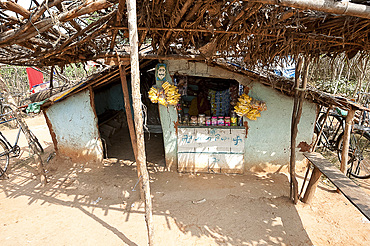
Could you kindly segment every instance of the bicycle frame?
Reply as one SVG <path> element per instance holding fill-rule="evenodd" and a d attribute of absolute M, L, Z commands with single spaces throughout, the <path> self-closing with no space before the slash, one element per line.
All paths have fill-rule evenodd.
<path fill-rule="evenodd" d="M 11 144 L 3 134 L 0 130 L 0 139 L 2 139 L 6 144 L 9 149 L 9 153 L 13 152 L 16 156 L 17 155 L 17 151 L 19 148 L 18 143 L 21 131 L 23 131 L 23 129 L 21 125 L 19 123 L 19 128 L 15 141 L 14 145 Z M 17 119 L 15 118 L 11 118 L 13 119 L 5 120 L 1 121 L 0 124 L 3 124 L 10 121 L 15 120 Z M 2 114 L 1 116 L 3 116 Z"/>
<path fill-rule="evenodd" d="M 0 130 L 0 138 L 6 143 L 9 148 L 9 149 L 13 151 L 14 150 L 17 145 L 18 147 L 18 143 L 21 131 L 22 131 L 21 126 L 18 131 L 14 145 L 11 145 L 11 144 L 2 133 Z"/>

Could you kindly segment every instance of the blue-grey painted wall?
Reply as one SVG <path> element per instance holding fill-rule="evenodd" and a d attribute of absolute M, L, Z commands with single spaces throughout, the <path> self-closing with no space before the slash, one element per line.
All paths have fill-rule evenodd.
<path fill-rule="evenodd" d="M 66 99 L 51 106 L 45 111 L 49 119 L 56 137 L 58 152 L 73 158 L 95 160 L 101 160 L 103 157 L 103 150 L 101 141 L 99 135 L 97 124 L 97 119 L 91 105 L 90 93 L 87 89 L 75 95 L 71 96 Z"/>
<path fill-rule="evenodd" d="M 105 90 L 100 91 L 96 93 L 94 98 L 96 111 L 97 115 L 100 115 L 109 109 L 118 110 L 124 110 L 124 105 L 123 94 L 121 84 L 116 84 L 111 87 L 109 87 Z"/>

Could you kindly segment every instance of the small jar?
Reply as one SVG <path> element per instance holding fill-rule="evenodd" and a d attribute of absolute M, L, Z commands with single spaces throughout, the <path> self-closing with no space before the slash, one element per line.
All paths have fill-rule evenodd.
<path fill-rule="evenodd" d="M 189 115 L 187 114 L 185 114 L 183 121 L 183 125 L 188 126 L 189 124 Z"/>
<path fill-rule="evenodd" d="M 220 116 L 222 117 L 218 117 L 218 126 L 224 126 L 225 124 L 224 117 Z"/>
<path fill-rule="evenodd" d="M 230 126 L 231 120 L 230 122 L 230 117 L 225 117 L 225 126 Z"/>
<path fill-rule="evenodd" d="M 217 117 L 213 116 L 215 117 L 212 117 L 211 122 L 212 122 L 212 126 L 217 126 L 218 120 L 217 122 Z"/>
<path fill-rule="evenodd" d="M 198 124 L 199 126 L 203 126 L 207 123 L 206 122 L 205 114 L 199 114 L 198 119 Z"/>
<path fill-rule="evenodd" d="M 198 117 L 196 116 L 191 116 L 190 123 L 191 126 L 197 126 L 198 122 Z"/>
<path fill-rule="evenodd" d="M 210 116 L 206 116 L 206 126 L 211 126 L 212 124 L 211 117 Z"/>

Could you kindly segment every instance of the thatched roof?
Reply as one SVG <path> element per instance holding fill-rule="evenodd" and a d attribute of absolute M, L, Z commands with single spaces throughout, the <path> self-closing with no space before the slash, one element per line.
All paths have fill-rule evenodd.
<path fill-rule="evenodd" d="M 300 54 L 308 54 L 318 57 L 321 53 L 332 56 L 345 51 L 350 58 L 360 51 L 369 51 L 370 12 L 369 1 L 354 0 L 350 2 L 329 0 L 306 1 L 300 0 L 291 1 L 283 0 L 241 0 L 237 1 L 213 0 L 198 1 L 194 0 L 137 0 L 139 39 L 142 48 L 146 47 L 146 57 L 155 59 L 171 56 L 185 57 L 191 55 L 191 59 L 211 59 L 223 57 L 235 57 L 241 59 L 248 65 L 267 64 L 275 59 Z M 0 63 L 19 65 L 62 65 L 69 63 L 115 57 L 115 49 L 123 57 L 128 57 L 127 49 L 128 43 L 128 27 L 125 0 L 82 0 L 72 1 L 66 0 L 32 1 L 31 6 L 21 6 L 12 1 L 0 0 Z"/>

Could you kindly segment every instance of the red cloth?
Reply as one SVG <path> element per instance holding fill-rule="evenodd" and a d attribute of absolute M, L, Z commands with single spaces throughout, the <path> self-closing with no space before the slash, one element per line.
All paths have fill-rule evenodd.
<path fill-rule="evenodd" d="M 30 90 L 36 85 L 40 84 L 44 82 L 43 75 L 43 73 L 34 69 L 34 68 L 29 67 L 27 68 L 26 69 L 27 73 L 29 82 Z"/>

